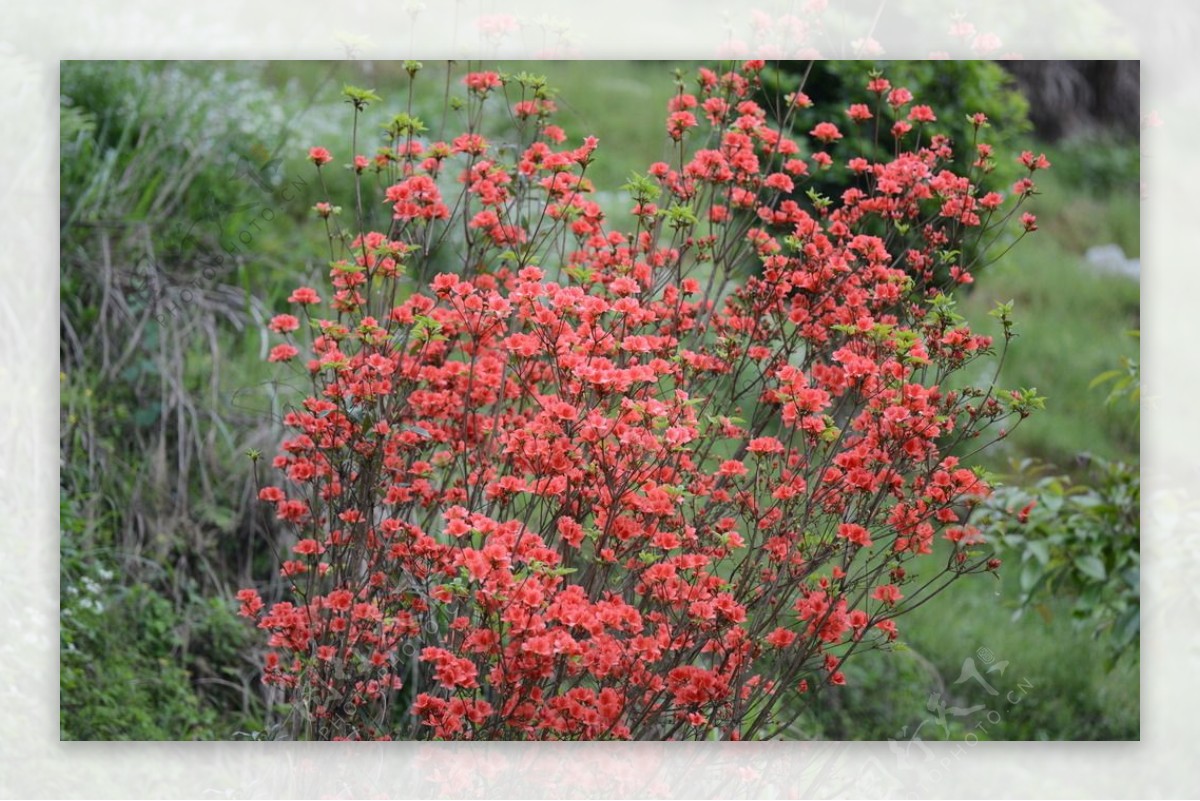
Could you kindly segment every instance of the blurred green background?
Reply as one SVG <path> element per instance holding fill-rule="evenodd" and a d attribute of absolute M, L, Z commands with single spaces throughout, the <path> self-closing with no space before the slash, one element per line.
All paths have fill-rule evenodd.
<path fill-rule="evenodd" d="M 269 739 L 278 713 L 260 687 L 253 635 L 229 600 L 238 588 L 257 584 L 268 597 L 278 533 L 253 502 L 256 470 L 265 477 L 280 434 L 275 422 L 294 392 L 265 361 L 264 324 L 295 286 L 322 280 L 326 234 L 307 211 L 322 196 L 305 153 L 312 144 L 329 147 L 340 161 L 348 155 L 350 113 L 339 92 L 344 83 L 374 88 L 385 100 L 369 112 L 367 128 L 409 108 L 426 122 L 433 137 L 457 124 L 441 115 L 471 63 L 428 63 L 412 83 L 399 62 L 162 63 L 63 62 L 61 75 L 61 734 L 64 739 Z M 1139 149 L 1137 135 L 1136 65 L 1048 61 L 1005 68 L 993 62 L 878 63 L 895 85 L 907 85 L 952 128 L 978 109 L 990 114 L 999 155 L 1045 151 L 1053 165 L 1033 202 L 1041 230 L 984 271 L 959 299 L 959 309 L 978 329 L 999 333 L 988 313 L 998 301 L 1013 301 L 1019 336 L 1003 363 L 981 362 L 968 380 L 1037 387 L 1047 407 L 978 458 L 1003 483 L 986 520 L 1006 565 L 1000 576 L 968 578 L 906 619 L 896 653 L 865 653 L 847 664 L 848 687 L 818 698 L 789 731 L 792 737 L 893 740 L 909 754 L 919 739 L 1137 739 L 1139 730 L 1138 577 L 1138 367 Z M 627 214 L 619 186 L 668 151 L 663 118 L 679 70 L 691 82 L 695 64 L 615 62 L 512 62 L 488 67 L 546 75 L 557 90 L 558 122 L 573 140 L 593 133 L 601 145 L 589 175 L 617 226 Z M 814 64 L 804 90 L 837 122 L 845 106 L 860 99 L 870 61 Z M 808 64 L 770 65 L 766 86 L 795 87 Z M 1013 512 L 1036 500 L 1028 526 L 1014 525 Z M 349 178 L 333 174 L 330 193 L 341 197 Z M 1114 102 L 1106 82 L 1123 86 L 1125 103 Z"/>

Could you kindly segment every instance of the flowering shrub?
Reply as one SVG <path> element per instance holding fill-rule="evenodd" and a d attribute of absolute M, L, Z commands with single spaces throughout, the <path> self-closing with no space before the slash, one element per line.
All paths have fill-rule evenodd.
<path fill-rule="evenodd" d="M 796 90 L 778 127 L 752 99 L 761 61 L 722 74 L 701 68 L 695 93 L 681 88 L 668 102 L 664 133 L 675 143 L 673 158 L 631 178 L 632 231 L 611 231 L 586 173 L 599 151 L 594 137 L 568 144 L 542 78 L 481 72 L 466 76 L 465 131 L 447 141 L 428 141 L 422 121 L 401 113 L 387 127 L 386 146 L 371 156 L 349 154 L 356 189 L 348 214 L 330 201 L 316 205 L 335 249 L 328 288 L 297 287 L 294 313 L 275 316 L 270 327 L 284 338 L 269 358 L 303 364 L 312 392 L 283 422 L 294 431 L 273 463 L 282 480 L 259 494 L 299 535 L 281 569 L 292 598 L 267 606 L 253 588 L 240 592 L 241 612 L 269 634 L 264 681 L 285 689 L 312 738 L 678 739 L 771 737 L 785 728 L 806 692 L 845 681 L 840 665 L 854 653 L 896 639 L 897 619 L 962 575 L 997 569 L 967 516 L 989 487 L 946 449 L 1012 425 L 1041 402 L 1032 391 L 943 390 L 949 375 L 994 349 L 991 339 L 969 331 L 933 270 L 940 265 L 960 284 L 972 278 L 957 258 L 965 243 L 997 233 L 1036 186 L 1027 176 L 1007 196 L 979 188 L 992 156 L 981 140 L 970 176 L 946 170 L 955 146 L 936 132 L 936 113 L 876 76 L 850 119 L 890 137 L 896 157 L 877 163 L 839 150 L 845 123 L 803 119 L 809 99 Z M 847 188 L 838 199 L 799 194 L 814 171 L 841 172 Z M 386 231 L 364 228 L 372 174 L 393 218 Z M 513 116 L 516 138 L 503 144 L 479 133 L 488 113 Z M 320 171 L 338 159 L 336 149 L 313 148 L 309 156 Z M 374 93 L 347 88 L 356 121 Z M 1023 154 L 1027 175 L 1046 166 L 1044 157 Z M 809 138 L 813 155 L 803 159 L 792 131 Z M 948 558 L 933 552 L 937 535 L 948 541 Z"/>

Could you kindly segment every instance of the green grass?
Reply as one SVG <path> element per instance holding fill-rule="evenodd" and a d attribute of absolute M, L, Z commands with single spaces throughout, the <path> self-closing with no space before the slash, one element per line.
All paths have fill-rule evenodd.
<path fill-rule="evenodd" d="M 892 651 L 864 651 L 845 662 L 846 687 L 822 693 L 789 731 L 789 737 L 868 740 L 964 740 L 968 735 L 991 740 L 1126 740 L 1139 738 L 1139 664 L 1135 655 L 1126 654 L 1111 665 L 1109 646 L 1075 625 L 1066 602 L 1054 601 L 1017 617 L 1014 613 L 1019 595 L 1017 565 L 1002 568 L 1000 576 L 978 575 L 961 578 L 936 599 L 900 619 L 900 637 Z M 963 670 L 972 662 L 979 680 Z"/>
<path fill-rule="evenodd" d="M 1137 257 L 1140 253 L 1140 153 L 1137 143 L 1117 141 L 1107 137 L 1090 136 L 1060 143 L 1044 149 L 1053 164 L 1050 171 L 1039 178 L 1040 195 L 1035 198 L 1034 211 L 1042 217 L 1044 231 L 1070 251 L 1083 254 L 1089 246 L 1113 243 L 1120 245 L 1128 257 Z"/>
<path fill-rule="evenodd" d="M 1107 459 L 1137 461 L 1140 447 L 1138 414 L 1130 405 L 1106 405 L 1107 388 L 1090 386 L 1096 375 L 1120 367 L 1123 356 L 1137 360 L 1140 344 L 1130 332 L 1140 328 L 1140 284 L 1136 279 L 1104 272 L 1086 260 L 1088 248 L 1116 244 L 1131 259 L 1140 254 L 1140 208 L 1136 146 L 1095 138 L 1051 146 L 1027 145 L 1036 151 L 1045 150 L 1053 167 L 1038 179 L 1039 191 L 1029 207 L 1038 217 L 1039 230 L 1020 241 L 998 261 L 978 271 L 971 291 L 959 295 L 959 310 L 977 330 L 991 335 L 1002 345 L 1001 326 L 987 314 L 1000 302 L 1013 301 L 1016 338 L 1011 344 L 997 382 L 1000 388 L 1035 387 L 1046 399 L 1046 409 L 1021 422 L 1013 433 L 984 452 L 983 463 L 1002 474 L 1014 458 L 1033 457 L 1071 473 L 1080 454 L 1091 453 Z M 986 386 L 996 374 L 997 360 L 982 361 L 958 380 Z"/>
<path fill-rule="evenodd" d="M 960 301 L 960 311 L 980 330 L 1002 340 L 999 323 L 986 315 L 999 302 L 1013 301 L 1016 338 L 1011 345 L 998 380 L 1001 388 L 1034 387 L 1046 398 L 1046 410 L 1031 416 L 988 452 L 988 463 L 999 470 L 1013 457 L 1032 456 L 1068 469 L 1078 454 L 1091 453 L 1110 459 L 1136 460 L 1139 452 L 1139 423 L 1135 411 L 1124 406 L 1105 407 L 1106 390 L 1088 387 L 1096 375 L 1119 366 L 1121 356 L 1137 357 L 1138 341 L 1127 333 L 1140 327 L 1140 286 L 1134 279 L 1099 273 L 1057 233 L 1069 226 L 1050 214 L 1045 227 L 1017 245 L 1004 259 L 983 271 L 972 292 Z M 978 372 L 967 377 L 974 382 L 987 382 L 995 372 L 994 364 L 981 364 Z M 1113 198 L 1108 213 L 1115 214 L 1128 203 L 1126 197 Z M 1100 203 L 1097 198 L 1085 198 L 1084 203 Z"/>
<path fill-rule="evenodd" d="M 968 577 L 955 584 L 936 601 L 914 612 L 902 625 L 902 637 L 938 669 L 961 708 L 982 703 L 1002 714 L 1002 722 L 988 733 L 988 739 L 1056 739 L 1071 740 L 1136 739 L 1139 731 L 1139 673 L 1137 661 L 1127 657 L 1110 667 L 1106 662 L 1106 646 L 1075 626 L 1065 604 L 1053 603 L 1013 620 L 1013 608 L 1017 594 L 1015 565 L 1003 571 L 1001 581 L 989 576 Z M 989 649 L 997 663 L 1007 661 L 1009 667 L 984 676 L 1001 695 L 993 697 L 976 681 L 953 684 L 961 675 L 964 660 L 974 658 L 981 674 L 985 671 L 979 649 Z M 1032 686 L 1015 705 L 1005 695 L 1024 682 Z"/>
<path fill-rule="evenodd" d="M 1063 192 L 1052 200 L 1044 196 L 1034 206 L 1043 222 L 1042 230 L 1068 251 L 1082 254 L 1093 245 L 1118 244 L 1127 256 L 1135 259 L 1140 253 L 1139 207 L 1140 201 L 1135 192 L 1124 192 L 1106 197 L 1076 193 L 1068 186 L 1050 186 L 1045 189 L 1046 194 Z"/>

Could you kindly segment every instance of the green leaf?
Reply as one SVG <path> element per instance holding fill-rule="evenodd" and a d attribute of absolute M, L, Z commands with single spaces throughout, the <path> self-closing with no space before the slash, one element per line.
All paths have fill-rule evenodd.
<path fill-rule="evenodd" d="M 1074 561 L 1075 567 L 1082 573 L 1098 581 L 1104 581 L 1107 577 L 1107 571 L 1102 561 L 1094 555 L 1086 555 L 1077 557 Z"/>
<path fill-rule="evenodd" d="M 1140 570 L 1137 566 L 1128 568 L 1120 574 L 1130 588 L 1136 592 L 1140 586 Z"/>
<path fill-rule="evenodd" d="M 590 284 L 596 272 L 591 268 L 581 265 L 574 265 L 566 268 L 565 272 L 573 279 L 581 284 Z"/>
<path fill-rule="evenodd" d="M 661 190 L 656 181 L 648 176 L 634 172 L 627 183 L 620 188 L 628 192 L 636 199 L 641 202 L 652 202 L 660 196 Z"/>
<path fill-rule="evenodd" d="M 381 99 L 373 90 L 365 89 L 348 85 L 344 85 L 342 92 L 343 96 L 347 98 L 347 102 L 352 104 L 356 109 L 361 110 L 371 103 L 380 101 Z"/>
<path fill-rule="evenodd" d="M 1088 388 L 1093 389 L 1106 382 L 1114 379 L 1122 375 L 1123 371 L 1114 369 L 1103 372 L 1098 375 L 1089 383 Z"/>
<path fill-rule="evenodd" d="M 1027 543 L 1027 550 L 1035 556 L 1040 565 L 1044 565 L 1048 563 L 1050 558 L 1049 549 L 1047 543 L 1043 541 L 1031 541 Z"/>
<path fill-rule="evenodd" d="M 1118 623 L 1120 640 L 1127 643 L 1137 636 L 1140 630 L 1140 608 L 1134 607 L 1126 613 Z"/>
<path fill-rule="evenodd" d="M 415 433 L 423 439 L 430 439 L 432 436 L 428 430 L 421 426 L 413 424 L 405 424 L 400 427 L 402 431 Z"/>
<path fill-rule="evenodd" d="M 1007 302 L 1001 302 L 997 301 L 995 306 L 992 310 L 988 312 L 989 315 L 998 319 L 1005 320 L 1009 319 L 1012 315 L 1013 311 L 1014 302 L 1011 300 Z"/>
<path fill-rule="evenodd" d="M 428 130 L 423 122 L 418 118 L 405 113 L 399 113 L 393 117 L 391 121 L 382 126 L 385 132 L 392 138 L 399 138 L 411 135 L 418 135 Z"/>
<path fill-rule="evenodd" d="M 806 194 L 809 199 L 817 209 L 823 209 L 829 207 L 833 202 L 827 197 L 818 192 L 813 188 L 809 188 L 806 192 Z"/>
<path fill-rule="evenodd" d="M 1040 581 L 1042 573 L 1039 566 L 1033 562 L 1027 562 L 1022 569 L 1020 576 L 1020 587 L 1027 598 Z"/>
<path fill-rule="evenodd" d="M 690 205 L 684 204 L 671 206 L 663 212 L 671 227 L 677 229 L 694 226 L 699 222 L 694 209 Z"/>
<path fill-rule="evenodd" d="M 414 321 L 412 329 L 413 334 L 418 340 L 427 341 L 445 341 L 447 338 L 439 333 L 442 328 L 442 324 L 436 319 L 423 315 L 414 315 Z"/>

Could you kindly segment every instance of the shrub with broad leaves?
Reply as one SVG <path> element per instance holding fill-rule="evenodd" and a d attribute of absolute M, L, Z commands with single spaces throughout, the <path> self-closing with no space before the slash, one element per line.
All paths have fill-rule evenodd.
<path fill-rule="evenodd" d="M 778 128 L 754 99 L 761 61 L 720 72 L 706 69 L 668 101 L 665 128 L 675 154 L 628 181 L 631 230 L 612 230 L 586 171 L 602 152 L 595 138 L 566 142 L 544 79 L 476 71 L 465 78 L 462 133 L 435 141 L 415 116 L 397 114 L 376 153 L 359 154 L 357 120 L 375 94 L 348 87 L 357 132 L 350 153 L 315 146 L 309 156 L 320 172 L 347 163 L 355 180 L 353 196 L 314 209 L 332 242 L 329 286 L 296 288 L 293 311 L 270 322 L 283 340 L 269 356 L 303 371 L 310 395 L 283 420 L 293 432 L 274 461 L 279 480 L 259 494 L 297 534 L 280 569 L 290 596 L 268 604 L 254 588 L 240 592 L 241 610 L 267 634 L 264 681 L 281 688 L 296 710 L 297 736 L 318 738 L 577 739 L 734 739 L 776 737 L 816 689 L 844 683 L 844 660 L 896 639 L 898 619 L 964 575 L 998 569 L 969 515 L 990 490 L 979 474 L 947 453 L 964 441 L 990 442 L 1041 404 L 1033 390 L 945 389 L 948 376 L 1009 344 L 1008 310 L 1002 346 L 972 331 L 954 309 L 952 286 L 972 281 L 959 255 L 1013 221 L 1046 159 L 1023 154 L 1026 178 L 1002 193 L 980 186 L 994 157 L 981 139 L 968 175 L 950 169 L 957 151 L 907 90 L 873 75 L 851 123 L 879 133 L 895 157 L 873 162 L 842 148 L 844 122 L 807 118 L 808 98 L 797 88 Z M 837 198 L 802 191 L 813 173 L 841 176 L 845 189 Z M 383 202 L 392 210 L 387 230 L 366 230 L 368 204 Z M 482 136 L 485 119 L 511 116 L 511 137 Z"/>
<path fill-rule="evenodd" d="M 1140 475 L 1138 466 L 1084 455 L 1092 485 L 1074 481 L 1067 475 L 1053 475 L 1048 466 L 1025 460 L 1015 466 L 1019 483 L 998 489 L 980 510 L 980 524 L 987 527 L 998 550 L 1009 554 L 1020 564 L 1020 594 L 1016 615 L 1033 607 L 1048 620 L 1051 612 L 1045 601 L 1063 597 L 1070 599 L 1071 613 L 1078 623 L 1091 629 L 1097 637 L 1106 634 L 1110 663 L 1130 650 L 1136 655 L 1140 626 Z"/>

